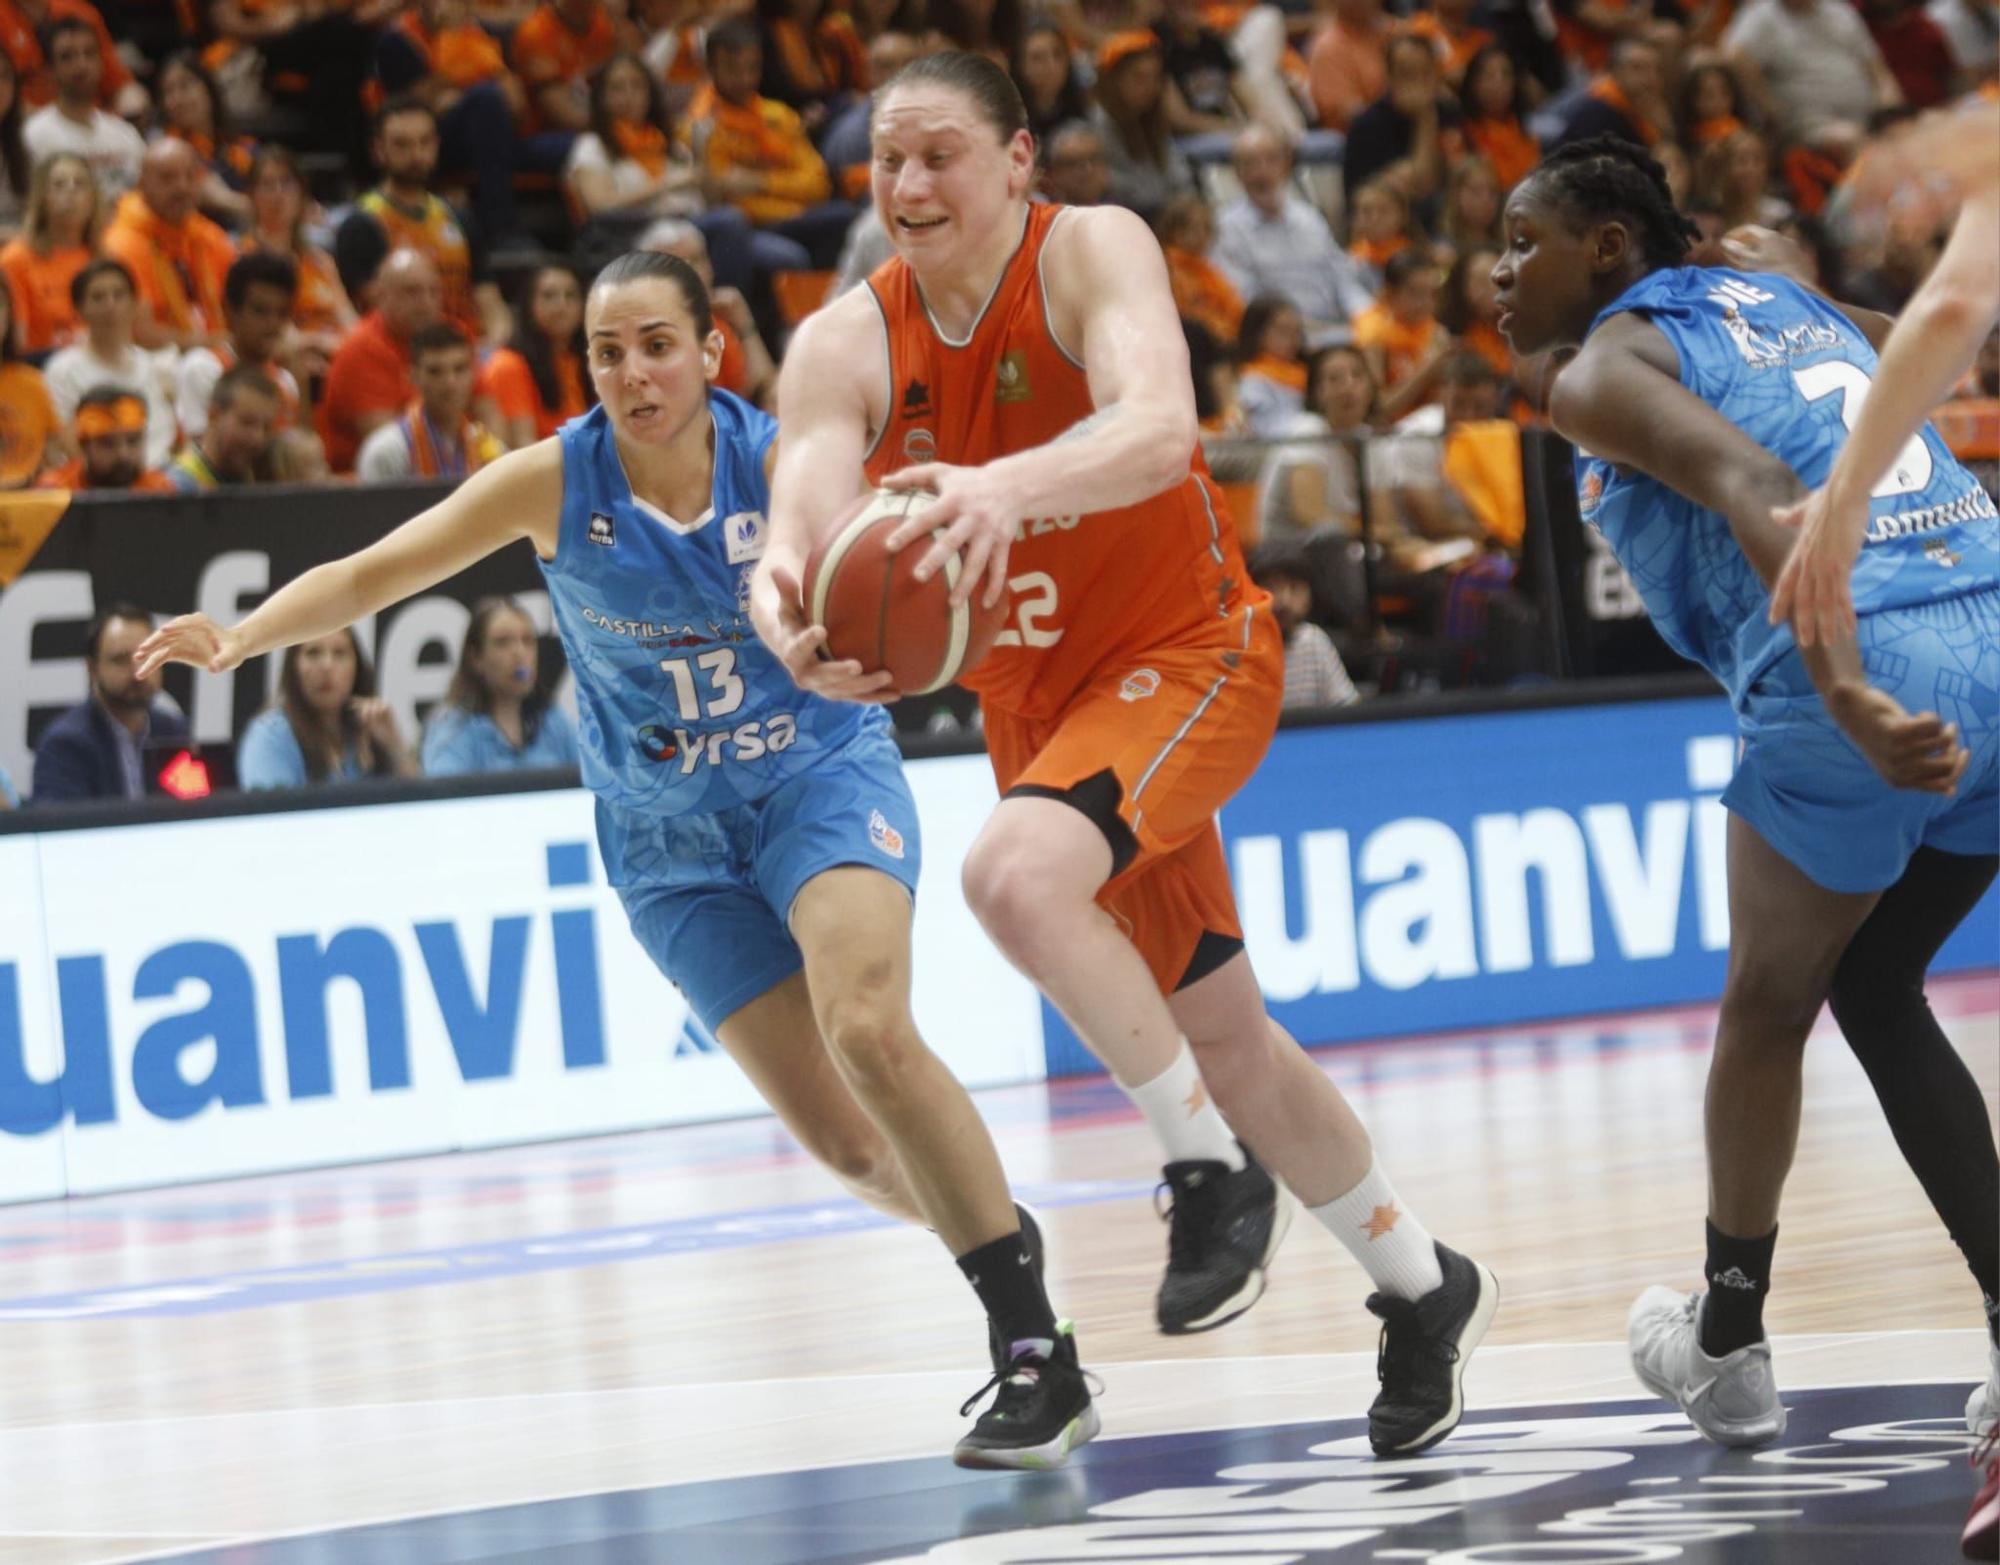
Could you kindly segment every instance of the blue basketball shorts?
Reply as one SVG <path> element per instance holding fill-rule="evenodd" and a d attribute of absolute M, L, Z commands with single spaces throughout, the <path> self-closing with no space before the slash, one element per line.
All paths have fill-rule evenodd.
<path fill-rule="evenodd" d="M 788 928 L 793 903 L 808 880 L 835 867 L 859 865 L 888 874 L 914 898 L 920 865 L 919 822 L 896 745 L 886 731 L 865 734 L 757 800 L 712 813 L 671 816 L 638 815 L 598 801 L 597 830 L 607 873 L 626 910 L 633 933 L 663 974 L 683 992 L 699 1022 L 712 1033 L 733 1013 L 802 968 L 803 957 Z"/>
<path fill-rule="evenodd" d="M 2000 591 L 1987 591 L 1860 616 L 1856 636 L 1869 682 L 1895 697 L 1910 713 L 1933 711 L 1954 724 L 1971 757 L 1954 796 L 1893 789 L 1837 729 L 1820 702 L 1796 649 L 1756 680 L 1740 713 L 1742 756 L 1722 801 L 1816 883 L 1835 892 L 1881 891 L 1899 880 L 1918 845 L 1967 856 L 2000 853 Z"/>

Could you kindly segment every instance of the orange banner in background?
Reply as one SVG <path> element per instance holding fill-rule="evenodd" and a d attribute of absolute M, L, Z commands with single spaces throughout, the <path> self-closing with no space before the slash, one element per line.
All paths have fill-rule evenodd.
<path fill-rule="evenodd" d="M 72 496 L 68 490 L 34 490 L 0 494 L 0 589 L 12 583 L 38 551 L 67 509 Z"/>

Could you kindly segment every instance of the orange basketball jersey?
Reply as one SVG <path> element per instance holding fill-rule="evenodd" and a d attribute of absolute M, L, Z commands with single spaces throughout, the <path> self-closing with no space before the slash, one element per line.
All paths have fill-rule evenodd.
<path fill-rule="evenodd" d="M 1010 611 L 998 645 L 964 682 L 994 708 L 1042 719 L 1062 711 L 1096 671 L 1158 648 L 1242 635 L 1242 613 L 1269 601 L 1251 584 L 1232 523 L 1197 445 L 1181 483 L 1136 505 L 1098 513 L 1030 519 L 1020 526 L 1009 556 Z M 1057 440 L 1095 411 L 1084 371 L 1049 328 L 1041 270 L 1042 250 L 1068 209 L 1038 204 L 1029 206 L 1023 238 L 967 342 L 952 344 L 933 325 L 911 270 L 898 256 L 879 268 L 868 281 L 887 328 L 891 379 L 887 422 L 874 439 L 864 467 L 871 484 L 907 465 L 932 461 L 973 466 Z"/>

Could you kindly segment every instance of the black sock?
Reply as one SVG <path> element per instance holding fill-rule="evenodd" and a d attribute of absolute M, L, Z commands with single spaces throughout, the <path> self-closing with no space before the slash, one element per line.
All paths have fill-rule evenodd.
<path fill-rule="evenodd" d="M 1900 879 L 1884 895 L 1842 955 L 1829 996 L 1832 1010 L 1853 1053 L 1866 1070 L 1897 1144 L 1961 1252 L 1987 1302 L 2000 1297 L 2000 1167 L 1983 1091 L 1932 1015 L 1924 993 L 1925 972 L 1939 948 L 1992 884 L 2000 859 L 1919 848 Z"/>
<path fill-rule="evenodd" d="M 1710 1286 L 1700 1320 L 1700 1346 L 1711 1357 L 1718 1358 L 1763 1338 L 1762 1308 L 1770 1287 L 1770 1271 L 1777 1229 L 1760 1238 L 1744 1239 L 1727 1236 L 1708 1221 L 1706 1275 Z"/>
<path fill-rule="evenodd" d="M 1030 1261 L 1024 1238 L 1016 1231 L 957 1258 L 957 1263 L 975 1291 L 1000 1337 L 1009 1343 L 1034 1339 L 1055 1340 L 1056 1321 L 1041 1281 Z"/>

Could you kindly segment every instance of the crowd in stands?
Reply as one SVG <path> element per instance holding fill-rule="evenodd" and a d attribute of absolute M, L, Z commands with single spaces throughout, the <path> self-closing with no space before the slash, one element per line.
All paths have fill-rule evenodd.
<path fill-rule="evenodd" d="M 891 252 L 868 203 L 868 94 L 906 60 L 942 47 L 982 51 L 1013 71 L 1038 144 L 1038 199 L 1130 205 L 1156 226 L 1182 314 L 1210 455 L 1264 574 L 1308 590 L 1291 623 L 1326 628 L 1352 660 L 1383 627 L 1434 637 L 1460 614 L 1467 591 L 1501 590 L 1524 530 L 1517 432 L 1538 419 L 1548 367 L 1514 360 L 1495 328 L 1491 282 L 1505 197 L 1550 146 L 1609 132 L 1648 146 L 1708 237 L 1756 224 L 1789 237 L 1804 276 L 1840 297 L 1894 311 L 1934 263 L 1950 212 L 1915 189 L 1872 227 L 1830 221 L 1844 171 L 1897 118 L 1994 85 L 2000 74 L 2000 4 L 1989 0 L 409 0 L 0 0 L 0 486 L 191 493 L 234 484 L 456 479 L 589 408 L 581 303 L 594 268 L 635 245 L 681 254 L 714 282 L 725 387 L 769 405 L 787 331 L 832 291 L 855 286 Z M 311 777 L 416 764 L 378 712 L 309 736 L 316 691 L 366 692 L 366 663 L 352 647 L 287 664 L 282 718 L 256 744 Z M 1353 689 L 1321 672 L 1297 680 L 1316 702 Z"/>

